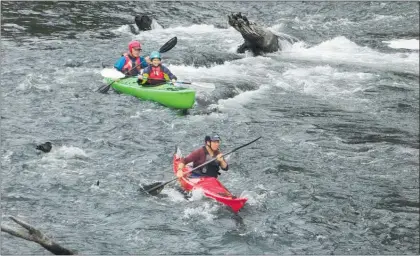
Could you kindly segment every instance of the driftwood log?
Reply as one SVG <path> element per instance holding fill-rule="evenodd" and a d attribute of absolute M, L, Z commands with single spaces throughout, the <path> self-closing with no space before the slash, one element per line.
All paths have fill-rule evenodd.
<path fill-rule="evenodd" d="M 53 241 L 40 231 L 32 226 L 19 219 L 15 217 L 11 216 L 10 218 L 15 222 L 26 229 L 29 232 L 27 233 L 21 230 L 15 230 L 5 225 L 1 224 L 1 231 L 20 238 L 37 243 L 52 253 L 56 255 L 73 255 L 77 253 L 76 251 L 65 248 L 58 244 Z"/>

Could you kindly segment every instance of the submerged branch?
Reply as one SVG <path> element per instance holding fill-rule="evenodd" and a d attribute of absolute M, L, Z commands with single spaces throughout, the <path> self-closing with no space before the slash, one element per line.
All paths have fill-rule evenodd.
<path fill-rule="evenodd" d="M 26 229 L 28 232 L 16 230 L 5 225 L 1 224 L 1 231 L 9 234 L 13 236 L 17 237 L 40 244 L 43 247 L 52 253 L 56 255 L 73 255 L 77 253 L 69 249 L 65 248 L 58 244 L 53 241 L 40 231 L 34 227 L 27 223 L 15 217 L 11 216 L 10 218 L 15 222 Z"/>

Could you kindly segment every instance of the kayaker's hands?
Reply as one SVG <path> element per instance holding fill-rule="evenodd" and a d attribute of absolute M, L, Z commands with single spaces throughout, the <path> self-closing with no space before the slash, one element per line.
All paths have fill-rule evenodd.
<path fill-rule="evenodd" d="M 149 56 L 147 56 L 146 55 L 145 60 L 148 64 L 151 64 L 152 63 Z"/>
<path fill-rule="evenodd" d="M 171 81 L 174 85 L 176 83 L 176 79 L 172 79 Z"/>
<path fill-rule="evenodd" d="M 224 160 L 223 155 L 224 154 L 220 153 L 216 156 L 216 160 L 219 162 L 225 161 Z"/>

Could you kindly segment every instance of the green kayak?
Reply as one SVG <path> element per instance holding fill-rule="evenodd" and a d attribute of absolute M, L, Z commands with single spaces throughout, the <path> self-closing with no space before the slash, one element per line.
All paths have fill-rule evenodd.
<path fill-rule="evenodd" d="M 117 91 L 122 93 L 131 95 L 144 100 L 148 100 L 157 102 L 167 107 L 177 109 L 187 109 L 192 108 L 195 101 L 195 90 L 183 87 L 175 86 L 171 84 L 166 84 L 150 87 L 140 86 L 137 82 L 137 77 L 127 77 L 129 78 L 124 78 L 117 81 L 113 82 L 111 86 Z M 113 80 L 105 77 L 104 82 L 110 84 Z"/>

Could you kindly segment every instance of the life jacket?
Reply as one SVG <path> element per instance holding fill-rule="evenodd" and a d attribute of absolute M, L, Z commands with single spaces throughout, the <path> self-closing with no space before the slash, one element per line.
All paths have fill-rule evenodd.
<path fill-rule="evenodd" d="M 194 171 L 194 173 L 196 173 L 200 175 L 201 176 L 205 176 L 214 177 L 216 178 L 220 175 L 219 168 L 220 170 L 220 166 L 219 162 L 215 161 L 212 162 Z M 203 149 L 205 153 L 206 158 L 205 162 L 209 161 L 213 159 L 208 152 L 205 145 L 204 147 L 203 145 Z"/>
<path fill-rule="evenodd" d="M 148 79 L 153 80 L 165 80 L 164 75 L 163 69 L 162 69 L 161 65 L 160 65 L 156 67 L 152 65 L 150 65 L 149 75 Z"/>
<path fill-rule="evenodd" d="M 135 60 L 135 65 L 134 63 L 135 67 L 136 65 L 137 73 L 136 70 L 132 70 L 133 66 L 133 63 L 130 57 L 126 55 L 124 55 L 125 59 L 125 63 L 122 69 L 123 72 L 128 72 L 127 75 L 135 75 L 140 74 L 141 66 L 141 62 L 139 57 L 138 56 Z"/>

